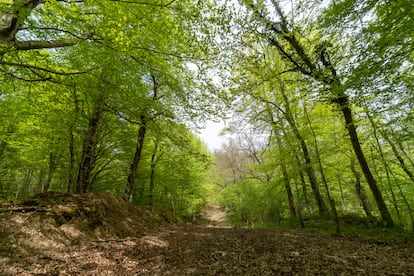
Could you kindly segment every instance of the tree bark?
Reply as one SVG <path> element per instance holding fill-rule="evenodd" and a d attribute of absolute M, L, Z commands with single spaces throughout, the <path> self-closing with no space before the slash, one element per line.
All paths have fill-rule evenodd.
<path fill-rule="evenodd" d="M 295 121 L 290 110 L 288 99 L 282 87 L 281 91 L 285 101 L 285 107 L 286 111 L 285 113 L 285 117 L 292 129 L 294 134 L 299 141 L 304 159 L 304 167 L 310 182 L 313 194 L 315 198 L 320 213 L 326 213 L 327 209 L 323 199 L 319 190 L 318 183 L 312 163 L 307 144 L 305 140 L 299 131 Z"/>
<path fill-rule="evenodd" d="M 92 115 L 89 120 L 88 126 L 84 140 L 83 145 L 77 180 L 77 184 L 76 191 L 79 193 L 84 193 L 90 191 L 91 186 L 90 179 L 91 173 L 93 169 L 95 161 L 95 151 L 97 142 L 98 130 L 102 114 L 104 111 L 104 96 L 102 92 L 100 93 L 94 107 Z"/>
<path fill-rule="evenodd" d="M 146 132 L 146 121 L 145 116 L 141 116 L 141 126 L 140 126 L 138 131 L 136 148 L 133 161 L 131 164 L 129 173 L 126 187 L 124 192 L 123 199 L 128 202 L 130 201 L 134 193 L 135 189 L 135 184 L 138 165 L 140 161 L 141 157 L 142 149 L 144 144 L 144 140 Z"/>
<path fill-rule="evenodd" d="M 14 41 L 16 37 L 17 32 L 24 23 L 29 15 L 30 16 L 32 9 L 36 7 L 42 0 L 24 0 L 22 1 L 13 1 L 8 12 L 2 11 L 0 13 L 1 18 L 0 31 L 0 42 L 7 42 Z"/>
<path fill-rule="evenodd" d="M 389 137 L 383 131 L 382 135 L 391 147 L 394 154 L 394 155 L 398 161 L 400 166 L 404 171 L 413 183 L 414 185 L 414 175 L 405 163 L 404 159 L 402 157 L 398 151 L 395 145 Z"/>
<path fill-rule="evenodd" d="M 302 165 L 299 158 L 297 154 L 296 153 L 295 157 L 298 164 L 299 170 L 299 174 L 302 185 L 302 189 L 305 201 L 306 207 L 310 215 L 314 214 L 307 194 L 307 191 L 305 177 L 303 171 Z"/>
<path fill-rule="evenodd" d="M 299 72 L 309 77 L 330 87 L 330 94 L 332 103 L 338 104 L 345 120 L 345 126 L 348 131 L 352 146 L 356 155 L 362 171 L 371 190 L 383 220 L 390 226 L 395 224 L 388 209 L 383 199 L 382 194 L 378 187 L 377 183 L 371 172 L 360 144 L 354 123 L 348 97 L 342 89 L 341 84 L 334 66 L 331 62 L 328 54 L 324 45 L 320 45 L 318 52 L 318 61 L 313 58 L 314 53 L 308 54 L 305 50 L 305 48 L 295 36 L 291 29 L 281 8 L 278 1 L 271 1 L 274 7 L 277 15 L 280 19 L 276 24 L 266 16 L 259 7 L 254 4 L 250 4 L 250 8 L 252 8 L 255 14 L 268 26 L 272 33 L 278 36 L 269 35 L 268 40 L 270 44 L 276 47 L 281 56 L 287 60 L 294 66 L 294 70 Z M 319 63 L 323 64 L 323 68 L 319 67 Z M 286 48 L 286 44 L 290 46 Z"/>
<path fill-rule="evenodd" d="M 68 181 L 67 192 L 71 193 L 73 190 L 74 175 L 75 161 L 74 142 L 74 138 L 72 130 L 70 130 L 69 135 L 69 157 L 68 176 Z"/>
<path fill-rule="evenodd" d="M 355 160 L 351 158 L 351 169 L 355 177 L 355 186 L 356 192 L 363 208 L 365 213 L 366 213 L 367 217 L 372 217 L 372 212 L 368 197 L 365 192 L 361 184 L 361 179 L 360 173 L 356 170 L 355 165 Z"/>
<path fill-rule="evenodd" d="M 286 166 L 282 151 L 282 145 L 280 139 L 280 138 L 276 133 L 276 137 L 279 149 L 280 155 L 280 165 L 282 172 L 283 177 L 288 199 L 290 213 L 291 217 L 297 217 L 296 212 L 294 200 L 289 179 L 289 177 Z"/>
<path fill-rule="evenodd" d="M 319 167 L 320 175 L 321 173 L 322 182 L 324 185 L 327 194 L 328 200 L 330 203 L 332 211 L 334 207 L 335 209 L 337 208 L 331 204 L 333 202 L 334 202 L 331 196 L 328 184 L 325 173 L 323 167 L 319 150 L 316 134 L 313 127 L 307 111 L 305 99 L 303 99 L 303 107 L 305 116 L 312 134 L 314 142 L 315 148 L 315 152 Z"/>
<path fill-rule="evenodd" d="M 375 179 L 372 174 L 360 144 L 358 136 L 356 130 L 351 109 L 349 106 L 349 102 L 346 96 L 339 99 L 338 104 L 340 105 L 343 116 L 345 121 L 345 125 L 349 135 L 351 143 L 360 166 L 373 195 L 382 218 L 384 222 L 386 222 L 388 226 L 393 226 L 394 222 L 388 209 L 383 198 L 380 190 Z"/>
<path fill-rule="evenodd" d="M 153 194 L 155 182 L 155 170 L 157 163 L 156 157 L 158 149 L 158 142 L 155 142 L 154 149 L 151 158 L 151 169 L 149 185 L 149 205 L 152 205 L 153 203 Z"/>
<path fill-rule="evenodd" d="M 277 132 L 277 123 L 276 123 L 272 112 L 267 103 L 267 112 L 270 118 L 272 126 L 273 131 L 274 130 L 277 143 L 279 148 L 280 162 L 280 168 L 281 168 L 288 199 L 290 213 L 291 217 L 297 217 L 295 204 L 293 195 L 290 183 L 285 161 L 282 144 L 280 137 Z"/>
<path fill-rule="evenodd" d="M 49 190 L 54 174 L 55 171 L 58 165 L 57 159 L 57 155 L 51 152 L 50 151 L 49 158 L 49 165 L 47 178 L 44 185 L 44 192 L 46 192 Z"/>
<path fill-rule="evenodd" d="M 126 187 L 124 193 L 123 198 L 127 203 L 131 200 L 133 195 L 135 192 L 135 186 L 137 170 L 141 157 L 142 150 L 144 143 L 145 136 L 147 128 L 147 118 L 145 114 L 147 110 L 144 110 L 140 117 L 141 121 L 141 124 L 138 131 L 136 148 L 133 160 L 131 164 Z M 152 100 L 158 100 L 158 82 L 154 74 L 151 75 L 153 86 L 153 91 Z"/>

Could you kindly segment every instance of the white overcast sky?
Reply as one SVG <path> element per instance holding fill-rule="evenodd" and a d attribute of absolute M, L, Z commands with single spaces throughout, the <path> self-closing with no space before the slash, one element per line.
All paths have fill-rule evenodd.
<path fill-rule="evenodd" d="M 224 122 L 222 122 L 218 123 L 210 121 L 206 123 L 206 128 L 204 129 L 198 129 L 197 134 L 201 139 L 208 147 L 210 151 L 212 151 L 217 150 L 221 148 L 223 143 L 225 143 L 226 139 L 226 137 L 222 136 L 219 135 L 222 130 L 225 126 Z"/>

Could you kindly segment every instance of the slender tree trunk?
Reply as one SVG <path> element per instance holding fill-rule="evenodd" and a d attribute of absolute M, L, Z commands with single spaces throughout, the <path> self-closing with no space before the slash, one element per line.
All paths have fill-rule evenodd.
<path fill-rule="evenodd" d="M 367 107 L 365 107 L 365 112 L 369 120 L 371 126 L 373 130 L 373 134 L 377 145 L 377 149 L 380 155 L 382 164 L 384 168 L 386 175 L 387 182 L 388 188 L 391 194 L 392 201 L 399 221 L 401 221 L 401 216 L 398 205 L 393 188 L 391 184 L 390 174 L 391 172 L 390 167 L 389 167 L 387 162 L 378 136 L 378 132 L 377 127 Z M 377 177 L 379 177 L 379 174 L 376 169 L 376 167 L 374 164 L 374 170 L 376 173 Z M 371 153 L 372 157 L 372 160 L 375 161 L 375 159 L 373 153 Z"/>
<path fill-rule="evenodd" d="M 302 162 L 301 162 L 298 154 L 294 148 L 293 154 L 297 163 L 298 167 L 298 170 L 300 178 L 302 185 L 303 197 L 304 195 L 306 209 L 307 209 L 310 215 L 314 214 L 313 213 L 312 207 L 309 200 L 307 193 L 306 183 L 305 178 L 303 171 L 303 166 Z M 283 123 L 280 124 L 282 124 L 281 129 L 285 137 L 287 137 L 287 133 L 283 127 Z M 285 141 L 288 143 L 289 147 L 293 147 L 288 139 Z M 298 201 L 300 201 L 299 194 L 298 195 Z M 299 215 L 300 210 L 298 210 L 297 214 Z M 297 189 L 297 183 L 295 182 Z M 299 205 L 298 209 L 300 207 L 300 203 Z"/>
<path fill-rule="evenodd" d="M 153 203 L 153 194 L 155 182 L 155 170 L 157 163 L 156 156 L 158 149 L 158 142 L 155 142 L 154 149 L 151 158 L 151 169 L 149 185 L 149 205 L 152 205 Z"/>
<path fill-rule="evenodd" d="M 77 180 L 76 192 L 80 193 L 84 193 L 90 191 L 90 179 L 91 173 L 93 169 L 95 161 L 95 151 L 97 142 L 98 130 L 102 114 L 104 111 L 104 97 L 103 92 L 101 92 L 94 107 L 91 118 L 90 117 L 88 126 L 84 140 Z"/>
<path fill-rule="evenodd" d="M 373 176 L 363 152 L 356 130 L 353 118 L 351 109 L 349 106 L 349 102 L 347 96 L 339 99 L 339 103 L 345 122 L 351 142 L 353 148 L 356 156 L 360 165 L 362 171 L 370 188 L 373 195 L 382 218 L 384 222 L 385 222 L 390 226 L 394 225 L 394 222 L 388 209 L 383 198 L 380 190 L 374 177 Z"/>
<path fill-rule="evenodd" d="M 326 206 L 320 193 L 317 180 L 315 173 L 315 172 L 311 163 L 311 160 L 308 148 L 306 143 L 304 139 L 298 130 L 295 123 L 291 120 L 292 118 L 288 120 L 288 121 L 292 128 L 294 133 L 300 144 L 302 151 L 302 152 L 304 159 L 304 163 L 303 167 L 305 170 L 311 185 L 312 191 L 316 202 L 320 213 L 325 213 L 327 210 Z M 302 163 L 299 159 L 298 162 Z"/>
<path fill-rule="evenodd" d="M 399 184 L 398 180 L 396 179 L 394 175 L 393 174 L 394 182 L 395 182 L 397 187 L 404 202 L 407 208 L 408 213 L 409 213 L 411 224 L 412 231 L 414 231 L 414 211 L 411 206 L 407 198 L 405 193 L 403 191 L 400 185 Z"/>
<path fill-rule="evenodd" d="M 344 192 L 342 184 L 341 172 L 337 171 L 337 179 L 340 192 L 341 198 L 341 209 L 342 213 L 345 213 L 346 211 L 345 199 Z M 337 164 L 339 165 L 338 162 Z"/>
<path fill-rule="evenodd" d="M 331 95 L 333 98 L 332 102 L 339 105 L 345 121 L 345 126 L 348 131 L 352 146 L 359 163 L 362 171 L 371 190 L 383 220 L 390 226 L 395 224 L 388 209 L 383 199 L 382 194 L 378 186 L 376 181 L 371 172 L 360 144 L 353 119 L 352 112 L 348 98 L 344 91 L 340 91 L 341 87 L 341 82 L 338 77 L 334 66 L 331 62 L 328 54 L 325 48 L 321 48 L 318 54 L 320 62 L 324 68 L 320 70 L 320 66 L 314 62 L 314 58 L 309 55 L 304 47 L 291 31 L 291 27 L 288 24 L 285 16 L 277 1 L 271 1 L 274 7 L 281 20 L 279 21 L 280 25 L 274 24 L 269 24 L 271 30 L 279 35 L 279 39 L 272 37 L 268 41 L 277 48 L 280 54 L 290 60 L 296 70 L 318 81 L 326 84 L 331 87 Z M 270 23 L 268 18 L 262 14 L 256 6 L 252 5 L 254 12 L 266 22 Z M 292 49 L 287 49 L 279 40 L 286 42 Z M 330 72 L 328 76 L 326 72 Z"/>
<path fill-rule="evenodd" d="M 402 157 L 398 151 L 395 145 L 392 140 L 388 137 L 384 131 L 382 134 L 382 135 L 391 147 L 394 154 L 394 155 L 398 161 L 400 166 L 404 171 L 413 183 L 414 185 L 414 175 L 405 163 L 404 159 Z"/>
<path fill-rule="evenodd" d="M 38 179 L 38 183 L 35 188 L 35 191 L 38 192 L 38 191 L 45 192 L 45 177 L 46 173 L 44 169 L 42 168 L 39 173 Z M 31 189 L 29 192 L 30 193 L 32 193 Z"/>
<path fill-rule="evenodd" d="M 302 188 L 305 201 L 306 207 L 310 215 L 314 214 L 313 213 L 313 212 L 309 199 L 307 195 L 307 191 L 305 177 L 303 172 L 302 165 L 298 156 L 299 155 L 295 155 L 296 160 L 299 166 L 299 174 L 302 185 Z"/>
<path fill-rule="evenodd" d="M 138 131 L 136 148 L 133 161 L 132 161 L 123 197 L 124 200 L 128 202 L 131 200 L 133 195 L 135 191 L 135 187 L 136 177 L 138 166 L 141 159 L 141 153 L 143 148 L 145 136 L 147 128 L 147 118 L 144 111 L 141 115 L 140 120 L 141 118 L 141 124 Z M 156 78 L 153 74 L 151 76 L 153 84 L 153 91 L 152 100 L 158 100 L 158 83 Z"/>
<path fill-rule="evenodd" d="M 295 181 L 295 187 L 297 198 L 297 214 L 300 226 L 303 228 L 305 227 L 303 218 L 302 213 L 302 208 L 301 204 L 300 195 L 298 184 L 296 180 Z"/>
<path fill-rule="evenodd" d="M 360 173 L 356 170 L 355 165 L 355 160 L 352 158 L 350 159 L 351 163 L 351 169 L 355 177 L 355 187 L 357 195 L 361 202 L 361 204 L 367 217 L 372 217 L 372 212 L 371 205 L 370 205 L 368 197 L 365 192 L 362 185 L 361 184 L 361 178 Z"/>
<path fill-rule="evenodd" d="M 141 125 L 138 130 L 136 148 L 133 160 L 131 164 L 129 173 L 126 187 L 124 192 L 123 199 L 128 202 L 130 201 L 133 195 L 135 190 L 135 186 L 137 170 L 141 157 L 142 149 L 144 144 L 144 140 L 146 132 L 146 125 L 145 116 L 141 116 Z"/>
<path fill-rule="evenodd" d="M 276 123 L 272 112 L 271 111 L 269 106 L 267 104 L 267 110 L 271 121 L 272 127 L 275 133 L 276 140 L 279 148 L 280 162 L 280 166 L 281 168 L 286 190 L 288 199 L 290 213 L 291 217 L 297 217 L 293 194 L 292 191 L 286 166 L 282 144 L 280 137 L 277 132 L 277 123 Z"/>
<path fill-rule="evenodd" d="M 315 151 L 317 159 L 319 166 L 319 170 L 322 178 L 322 182 L 326 191 L 329 203 L 333 203 L 329 188 L 325 173 L 323 167 L 319 150 L 319 147 L 317 142 L 317 138 L 310 119 L 307 111 L 305 99 L 303 99 L 303 103 L 304 113 L 310 129 L 313 137 L 315 147 Z M 335 206 L 331 205 L 331 208 L 336 208 Z"/>
<path fill-rule="evenodd" d="M 58 165 L 57 159 L 57 155 L 51 152 L 49 155 L 49 165 L 47 178 L 45 182 L 44 188 L 44 192 L 46 192 L 49 190 L 54 174 L 55 171 Z"/>
<path fill-rule="evenodd" d="M 276 133 L 276 137 L 279 148 L 280 155 L 281 157 L 280 161 L 280 165 L 282 172 L 283 177 L 288 199 L 290 213 L 291 217 L 296 217 L 296 212 L 295 205 L 290 183 L 285 161 L 283 155 L 282 149 L 282 145 L 280 139 L 280 138 Z"/>
<path fill-rule="evenodd" d="M 68 181 L 67 192 L 71 193 L 72 191 L 73 193 L 74 175 L 75 161 L 74 142 L 74 138 L 72 130 L 70 130 L 69 133 L 69 160 L 68 177 Z"/>
<path fill-rule="evenodd" d="M 404 148 L 402 142 L 393 135 L 394 136 L 394 140 L 395 140 L 400 150 L 400 151 L 405 157 L 409 162 L 413 168 L 414 166 L 414 162 Z"/>
<path fill-rule="evenodd" d="M 285 102 L 285 117 L 292 129 L 294 134 L 298 140 L 300 144 L 302 151 L 304 159 L 304 167 L 310 182 L 313 194 L 316 202 L 318 206 L 319 211 L 321 214 L 327 212 L 326 204 L 325 204 L 320 192 L 317 179 L 315 173 L 311 160 L 311 159 L 306 141 L 300 133 L 292 114 L 289 105 L 289 100 L 284 90 L 283 84 L 281 84 L 281 88 L 280 90 Z"/>

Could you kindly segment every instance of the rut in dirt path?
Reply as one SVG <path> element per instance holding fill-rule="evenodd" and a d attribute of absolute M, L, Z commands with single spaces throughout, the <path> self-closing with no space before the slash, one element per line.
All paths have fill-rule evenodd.
<path fill-rule="evenodd" d="M 208 205 L 204 211 L 202 213 L 202 218 L 206 220 L 207 224 L 204 226 L 211 228 L 231 228 L 232 226 L 227 219 L 225 209 L 221 207 L 216 203 L 211 203 L 213 204 Z"/>

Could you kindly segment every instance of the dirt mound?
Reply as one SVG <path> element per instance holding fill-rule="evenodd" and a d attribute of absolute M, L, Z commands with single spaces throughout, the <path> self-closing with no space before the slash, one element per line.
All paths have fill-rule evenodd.
<path fill-rule="evenodd" d="M 20 204 L 6 203 L 0 205 L 0 267 L 9 266 L 10 270 L 0 270 L 1 275 L 21 274 L 26 269 L 20 270 L 12 265 L 18 259 L 25 259 L 27 264 L 34 263 L 41 263 L 58 255 L 62 256 L 69 250 L 77 250 L 71 246 L 79 247 L 92 242 L 102 242 L 112 240 L 127 240 L 132 237 L 136 239 L 177 221 L 171 213 L 164 211 L 154 211 L 147 208 L 137 208 L 125 202 L 121 199 L 107 194 L 84 194 L 44 193 L 28 199 Z"/>

